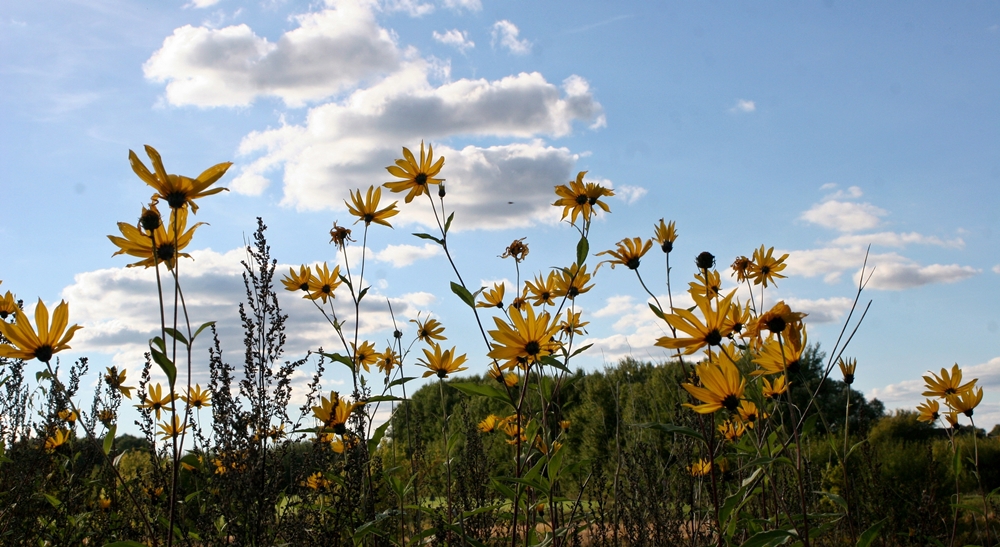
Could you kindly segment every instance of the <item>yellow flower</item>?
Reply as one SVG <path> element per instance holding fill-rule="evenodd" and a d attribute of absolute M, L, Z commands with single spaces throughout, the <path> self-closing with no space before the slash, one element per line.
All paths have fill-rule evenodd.
<path fill-rule="evenodd" d="M 112 410 L 108 409 L 102 409 L 98 414 L 98 420 L 106 426 L 110 426 L 113 422 L 115 418 L 115 414 Z"/>
<path fill-rule="evenodd" d="M 322 267 L 316 267 L 316 275 L 311 275 L 309 279 L 309 285 L 308 294 L 304 297 L 312 300 L 321 299 L 325 304 L 328 298 L 335 298 L 334 292 L 341 283 L 339 268 L 338 264 L 331 273 L 326 263 L 322 263 Z"/>
<path fill-rule="evenodd" d="M 131 399 L 131 391 L 135 387 L 127 387 L 123 385 L 126 379 L 126 371 L 122 370 L 120 373 L 115 366 L 105 368 L 107 369 L 104 378 L 109 387 L 118 391 L 127 398 Z"/>
<path fill-rule="evenodd" d="M 425 378 L 436 374 L 438 378 L 443 379 L 452 373 L 467 370 L 467 367 L 460 367 L 466 360 L 466 353 L 456 357 L 456 352 L 454 347 L 449 350 L 442 351 L 440 345 L 432 343 L 433 353 L 427 349 L 423 349 L 425 357 L 417 360 L 429 370 L 423 374 Z"/>
<path fill-rule="evenodd" d="M 476 308 L 489 308 L 494 307 L 502 309 L 503 307 L 503 299 L 505 292 L 505 287 L 504 283 L 494 283 L 493 288 L 483 292 L 484 299 L 476 303 Z"/>
<path fill-rule="evenodd" d="M 433 147 L 429 145 L 426 157 L 424 151 L 424 144 L 422 140 L 421 145 L 419 163 L 409 149 L 403 148 L 404 159 L 397 159 L 395 165 L 386 167 L 391 175 L 404 179 L 400 181 L 388 182 L 383 185 L 393 192 L 397 193 L 407 191 L 404 201 L 409 204 L 416 196 L 423 194 L 429 195 L 428 185 L 441 183 L 444 179 L 436 178 L 444 163 L 444 157 L 440 157 L 435 163 L 433 159 Z"/>
<path fill-rule="evenodd" d="M 783 375 L 775 378 L 773 385 L 766 377 L 762 379 L 762 393 L 765 398 L 771 399 L 775 399 L 786 392 L 788 388 L 788 384 L 786 384 L 786 377 Z"/>
<path fill-rule="evenodd" d="M 718 426 L 718 430 L 725 440 L 732 442 L 740 438 L 745 432 L 747 427 L 741 422 L 737 420 L 726 420 Z"/>
<path fill-rule="evenodd" d="M 522 238 L 514 240 L 504 251 L 500 258 L 506 258 L 510 257 L 515 259 L 515 262 L 520 263 L 529 253 L 528 245 L 523 240 L 527 238 Z"/>
<path fill-rule="evenodd" d="M 932 423 L 937 421 L 940 416 L 939 410 L 940 410 L 939 404 L 937 400 L 927 399 L 925 402 L 917 406 L 917 410 L 919 413 L 917 420 Z"/>
<path fill-rule="evenodd" d="M 677 330 L 689 336 L 680 338 L 666 337 L 660 337 L 654 345 L 671 349 L 684 349 L 684 354 L 691 354 L 706 346 L 718 346 L 732 331 L 732 327 L 727 320 L 732 299 L 736 291 L 732 291 L 729 295 L 720 301 L 716 310 L 712 306 L 714 299 L 694 294 L 692 296 L 695 302 L 705 319 L 704 323 L 691 312 L 685 309 L 673 308 L 673 313 L 665 315 L 664 319 Z"/>
<path fill-rule="evenodd" d="M 556 273 L 551 270 L 543 281 L 542 275 L 536 275 L 534 281 L 526 281 L 525 286 L 531 294 L 532 302 L 534 306 L 550 305 L 554 305 L 553 297 L 556 290 Z"/>
<path fill-rule="evenodd" d="M 506 442 L 511 445 L 516 445 L 518 442 L 523 443 L 527 441 L 527 438 L 524 429 L 519 424 L 507 418 L 502 425 L 503 432 L 510 438 Z"/>
<path fill-rule="evenodd" d="M 750 277 L 756 286 L 762 284 L 766 288 L 769 282 L 774 283 L 774 278 L 786 278 L 778 272 L 780 272 L 785 269 L 786 265 L 783 261 L 789 256 L 787 252 L 775 260 L 772 255 L 774 248 L 772 247 L 766 250 L 762 244 L 759 249 L 755 250 L 753 254 L 753 259 L 750 265 Z"/>
<path fill-rule="evenodd" d="M 582 312 L 575 312 L 571 309 L 566 309 L 566 319 L 559 324 L 559 329 L 561 336 L 569 336 L 572 334 L 579 335 L 586 334 L 586 331 L 582 328 L 589 324 L 589 322 L 581 322 L 580 320 Z"/>
<path fill-rule="evenodd" d="M 370 365 L 375 364 L 379 357 L 379 355 L 375 350 L 374 344 L 365 340 L 360 346 L 353 343 L 351 343 L 354 355 L 354 361 L 356 370 L 360 370 L 356 367 L 363 366 L 366 372 L 370 372 Z"/>
<path fill-rule="evenodd" d="M 731 266 L 733 273 L 737 278 L 737 281 L 741 283 L 745 281 L 750 277 L 752 269 L 752 264 L 750 259 L 745 256 L 738 256 L 734 261 Z"/>
<path fill-rule="evenodd" d="M 574 263 L 571 267 L 560 269 L 555 281 L 555 288 L 552 296 L 558 297 L 563 296 L 573 299 L 580 294 L 587 292 L 594 286 L 592 285 L 586 286 L 592 276 L 586 272 L 587 267 L 585 264 L 581 267 Z"/>
<path fill-rule="evenodd" d="M 652 240 L 647 240 L 643 241 L 642 238 L 637 237 L 633 238 L 626 238 L 618 242 L 616 250 L 610 250 L 599 252 L 594 256 L 609 255 L 614 258 L 599 263 L 595 268 L 595 272 L 603 263 L 609 263 L 614 270 L 615 265 L 623 265 L 632 270 L 636 270 L 639 266 L 641 257 L 651 249 L 652 245 Z"/>
<path fill-rule="evenodd" d="M 380 372 L 389 375 L 394 367 L 398 366 L 400 362 L 399 356 L 393 351 L 391 347 L 386 347 L 385 351 L 380 354 L 377 354 L 377 366 Z"/>
<path fill-rule="evenodd" d="M 35 322 L 38 328 L 37 334 L 22 310 L 18 308 L 15 312 L 15 324 L 0 321 L 0 333 L 11 343 L 0 345 L 0 357 L 27 360 L 34 358 L 47 364 L 54 353 L 71 348 L 68 344 L 75 332 L 83 327 L 73 325 L 67 329 L 68 319 L 68 304 L 63 301 L 56 307 L 50 326 L 48 310 L 40 298 L 35 309 Z"/>
<path fill-rule="evenodd" d="M 346 424 L 352 412 L 357 408 L 363 406 L 361 403 L 350 403 L 345 399 L 341 398 L 337 392 L 331 391 L 329 398 L 325 397 L 321 397 L 321 405 L 312 407 L 314 416 L 323 424 L 322 427 L 326 429 L 330 429 L 338 435 L 342 435 L 346 433 Z"/>
<path fill-rule="evenodd" d="M 844 383 L 850 386 L 854 382 L 857 363 L 856 359 L 852 358 L 845 360 L 841 357 L 838 361 L 838 365 L 842 373 Z"/>
<path fill-rule="evenodd" d="M 527 288 L 524 288 L 521 294 L 512 299 L 509 306 L 519 310 L 524 306 L 528 305 L 528 292 Z"/>
<path fill-rule="evenodd" d="M 391 228 L 391 226 L 385 219 L 392 217 L 399 213 L 394 202 L 387 207 L 379 210 L 378 207 L 381 196 L 381 188 L 370 186 L 364 199 L 362 199 L 360 190 L 355 191 L 350 191 L 351 198 L 353 205 L 345 201 L 351 214 L 359 218 L 354 224 L 363 220 L 367 226 L 374 222 Z"/>
<path fill-rule="evenodd" d="M 673 249 L 673 244 L 677 238 L 677 234 L 675 228 L 675 222 L 670 220 L 669 224 L 664 224 L 664 219 L 661 218 L 658 225 L 654 225 L 655 234 L 654 238 L 661 247 L 661 250 L 665 253 L 670 253 Z"/>
<path fill-rule="evenodd" d="M 957 394 L 947 396 L 946 400 L 948 404 L 953 410 L 961 413 L 971 418 L 975 407 L 979 405 L 983 397 L 983 389 L 981 387 L 961 391 Z"/>
<path fill-rule="evenodd" d="M 102 491 L 99 496 L 98 501 L 98 507 L 102 510 L 108 510 L 111 505 L 111 500 L 106 497 L 103 490 Z"/>
<path fill-rule="evenodd" d="M 438 320 L 431 318 L 422 321 L 418 318 L 409 321 L 417 325 L 417 339 L 430 344 L 434 343 L 434 340 L 447 340 L 442 334 L 445 329 Z"/>
<path fill-rule="evenodd" d="M 697 405 L 686 403 L 682 405 L 702 414 L 713 413 L 723 408 L 732 413 L 737 411 L 743 396 L 746 381 L 741 375 L 738 369 L 726 353 L 720 352 L 717 356 L 718 363 L 709 361 L 700 364 L 695 367 L 695 372 L 700 380 L 701 386 L 696 386 L 690 383 L 683 383 L 682 387 L 703 404 Z M 729 354 L 736 349 L 730 346 Z"/>
<path fill-rule="evenodd" d="M 303 265 L 301 265 L 297 274 L 294 268 L 290 268 L 289 273 L 281 281 L 288 291 L 309 291 L 309 281 L 312 276 L 311 267 Z"/>
<path fill-rule="evenodd" d="M 974 379 L 966 384 L 962 384 L 962 373 L 957 364 L 953 366 L 951 374 L 944 368 L 942 368 L 940 377 L 932 372 L 930 376 L 922 376 L 926 383 L 927 390 L 921 394 L 927 397 L 936 397 L 947 398 L 948 396 L 955 395 L 961 392 L 973 389 L 978 379 Z"/>
<path fill-rule="evenodd" d="M 60 428 L 55 430 L 52 436 L 47 438 L 43 447 L 48 451 L 52 451 L 64 444 L 69 440 L 70 434 L 69 430 Z"/>
<path fill-rule="evenodd" d="M 959 425 L 958 422 L 958 416 L 959 412 L 955 410 L 950 411 L 945 413 L 945 418 L 949 428 L 953 428 Z"/>
<path fill-rule="evenodd" d="M 62 420 L 68 422 L 72 424 L 77 420 L 77 416 L 76 412 L 68 409 L 65 409 L 58 412 L 58 417 Z"/>
<path fill-rule="evenodd" d="M 516 365 L 525 368 L 531 364 L 552 353 L 558 348 L 558 343 L 552 339 L 558 331 L 558 325 L 551 321 L 549 312 L 543 312 L 537 316 L 532 307 L 528 306 L 525 313 L 521 310 L 514 309 L 510 311 L 510 324 L 497 317 L 493 317 L 498 330 L 488 331 L 492 341 L 488 357 L 505 362 L 503 368 L 511 368 Z"/>
<path fill-rule="evenodd" d="M 571 181 L 566 185 L 555 186 L 555 191 L 559 199 L 552 204 L 557 207 L 563 207 L 562 220 L 569 215 L 571 219 L 571 223 L 575 224 L 578 216 L 582 215 L 585 222 L 589 223 L 594 213 L 594 206 L 596 205 L 606 212 L 610 212 L 609 207 L 600 198 L 614 195 L 614 191 L 593 183 L 584 183 L 583 179 L 587 171 L 579 172 L 575 181 Z"/>
<path fill-rule="evenodd" d="M 564 431 L 568 431 L 571 426 L 571 420 L 562 420 L 558 422 L 560 429 Z"/>
<path fill-rule="evenodd" d="M 689 283 L 689 294 L 715 298 L 721 295 L 721 276 L 717 270 L 703 270 L 703 273 L 699 273 L 695 275 L 695 282 Z M 706 277 L 704 272 L 707 272 L 707 282 Z"/>
<path fill-rule="evenodd" d="M 172 210 L 170 223 L 165 228 L 162 224 L 152 231 L 145 231 L 135 226 L 122 222 L 118 223 L 119 230 L 124 237 L 110 235 L 106 236 L 120 249 L 111 256 L 124 254 L 143 259 L 126 266 L 131 267 L 152 267 L 159 263 L 165 264 L 168 269 L 173 270 L 175 260 L 179 257 L 191 258 L 189 254 L 180 252 L 190 243 L 197 228 L 206 223 L 198 223 L 187 230 L 187 219 L 188 213 L 186 208 Z"/>
<path fill-rule="evenodd" d="M 162 385 L 158 384 L 148 386 L 148 396 L 144 395 L 141 404 L 136 406 L 139 408 L 146 408 L 156 413 L 156 419 L 159 420 L 161 411 L 168 411 L 172 410 L 172 403 L 176 396 L 172 393 L 163 396 Z"/>
<path fill-rule="evenodd" d="M 5 295 L 0 300 L 0 319 L 5 320 L 10 315 L 15 313 L 19 309 L 16 301 L 13 295 L 10 291 L 7 291 Z"/>
<path fill-rule="evenodd" d="M 768 311 L 761 315 L 753 326 L 751 335 L 758 335 L 765 329 L 773 333 L 783 333 L 789 325 L 800 324 L 803 318 L 809 314 L 797 312 L 793 312 L 787 304 L 783 301 L 779 301 Z"/>
<path fill-rule="evenodd" d="M 183 432 L 187 429 L 187 424 L 182 424 L 179 416 L 173 415 L 170 422 L 165 422 L 158 424 L 161 430 L 160 434 L 165 440 L 178 437 Z"/>
<path fill-rule="evenodd" d="M 489 415 L 477 425 L 477 426 L 480 431 L 484 433 L 490 433 L 503 426 L 505 421 L 497 416 L 492 414 Z"/>
<path fill-rule="evenodd" d="M 757 420 L 763 418 L 767 418 L 767 415 L 761 413 L 753 401 L 745 400 L 741 400 L 737 412 L 742 421 L 745 422 L 747 428 L 752 429 Z"/>
<path fill-rule="evenodd" d="M 201 408 L 210 406 L 211 392 L 208 390 L 202 390 L 199 383 L 194 388 L 188 391 L 188 395 L 180 397 L 188 406 L 199 409 Z"/>
<path fill-rule="evenodd" d="M 697 477 L 706 476 L 710 474 L 712 469 L 712 462 L 704 459 L 700 459 L 697 461 L 692 463 L 687 469 L 691 475 Z"/>
<path fill-rule="evenodd" d="M 543 439 L 540 435 L 536 435 L 534 444 L 535 448 L 539 450 L 543 455 L 550 455 L 550 450 L 548 445 Z M 562 447 L 562 443 L 557 441 L 553 441 L 551 448 L 551 453 L 553 454 L 558 451 Z"/>
<path fill-rule="evenodd" d="M 197 212 L 198 207 L 194 200 L 206 196 L 218 193 L 229 189 L 221 187 L 210 189 L 207 188 L 220 179 L 232 164 L 228 162 L 221 163 L 211 167 L 203 172 L 195 179 L 183 176 L 167 174 L 163 166 L 161 158 L 158 152 L 150 146 L 146 144 L 145 149 L 153 164 L 155 173 L 151 173 L 134 152 L 129 150 L 129 158 L 132 169 L 141 179 L 156 190 L 153 199 L 164 199 L 172 209 L 182 208 L 187 204 L 191 205 L 192 212 Z"/>
<path fill-rule="evenodd" d="M 487 372 L 489 376 L 498 382 L 503 384 L 508 387 L 513 387 L 519 383 L 519 379 L 518 375 L 512 372 L 504 373 L 494 365 L 491 365 Z"/>
<path fill-rule="evenodd" d="M 735 304 L 731 306 L 729 314 L 726 321 L 726 328 L 731 331 L 731 336 L 738 335 L 742 336 L 747 326 L 751 322 L 752 314 L 749 304 L 741 305 L 737 299 Z"/>
<path fill-rule="evenodd" d="M 762 368 L 752 372 L 753 375 L 780 374 L 785 372 L 796 373 L 801 370 L 801 359 L 806 348 L 807 335 L 804 328 L 799 323 L 799 328 L 792 331 L 798 334 L 794 336 L 789 336 L 784 339 L 783 343 L 773 337 L 767 339 L 753 362 Z"/>
<path fill-rule="evenodd" d="M 328 488 L 332 483 L 324 477 L 322 473 L 317 471 L 309 476 L 303 483 L 303 485 L 313 490 L 319 490 Z"/>

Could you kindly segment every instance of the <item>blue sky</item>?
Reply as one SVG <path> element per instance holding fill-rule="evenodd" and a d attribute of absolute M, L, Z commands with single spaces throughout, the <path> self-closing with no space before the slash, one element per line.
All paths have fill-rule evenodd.
<path fill-rule="evenodd" d="M 338 260 L 326 234 L 334 221 L 351 222 L 342 203 L 350 190 L 389 180 L 383 167 L 424 139 L 447 158 L 443 173 L 456 214 L 453 249 L 464 276 L 474 283 L 516 279 L 512 264 L 497 257 L 511 240 L 525 236 L 531 249 L 521 278 L 573 260 L 574 234 L 551 207 L 552 189 L 582 170 L 616 188 L 611 214 L 596 220 L 590 242 L 595 253 L 625 237 L 650 236 L 657 219 L 675 220 L 680 234 L 673 257 L 675 287 L 686 287 L 696 253 L 711 250 L 723 266 L 762 244 L 790 253 L 787 279 L 766 296 L 810 313 L 810 340 L 831 347 L 845 315 L 867 245 L 877 271 L 862 299 L 874 303 L 849 352 L 859 360 L 857 387 L 894 408 L 916 405 L 925 372 L 958 363 L 987 390 L 977 423 L 1000 423 L 1000 234 L 995 216 L 1000 201 L 1000 7 L 986 3 L 808 3 L 762 6 L 754 3 L 544 2 L 473 0 L 393 0 L 381 2 L 184 1 L 6 1 L 0 8 L 0 182 L 5 214 L 0 217 L 0 280 L 21 299 L 70 302 L 71 321 L 83 324 L 66 357 L 89 355 L 96 367 L 114 363 L 134 370 L 157 321 L 149 273 L 127 268 L 107 238 L 119 221 L 133 221 L 152 192 L 128 167 L 127 151 L 149 144 L 160 150 L 169 172 L 193 175 L 222 160 L 235 163 L 221 183 L 233 191 L 202 200 L 193 261 L 180 264 L 196 322 L 219 320 L 230 355 L 241 352 L 236 312 L 242 243 L 263 216 L 274 256 L 282 266 Z M 477 373 L 485 368 L 481 340 L 469 325 L 469 313 L 446 288 L 451 277 L 444 257 L 410 235 L 429 221 L 426 203 L 401 204 L 393 229 L 372 229 L 371 293 L 391 300 L 400 320 L 435 314 Z M 577 364 L 593 369 L 627 355 L 659 361 L 667 354 L 651 344 L 663 334 L 630 271 L 601 269 L 595 290 L 581 300 L 594 349 Z M 281 301 L 290 316 L 288 358 L 334 340 L 314 309 L 290 295 Z M 389 315 L 376 308 L 362 322 L 363 334 L 383 347 Z M 640 271 L 663 295 L 661 259 L 649 254 Z"/>

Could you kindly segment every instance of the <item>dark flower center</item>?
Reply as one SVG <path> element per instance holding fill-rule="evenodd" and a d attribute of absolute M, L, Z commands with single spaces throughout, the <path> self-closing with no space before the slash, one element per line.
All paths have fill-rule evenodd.
<path fill-rule="evenodd" d="M 722 400 L 721 404 L 730 412 L 735 412 L 739 405 L 739 400 L 734 394 L 729 394 Z"/>
<path fill-rule="evenodd" d="M 784 318 L 780 317 L 774 317 L 768 319 L 765 323 L 767 327 L 771 332 L 776 333 L 783 332 L 787 324 Z"/>
<path fill-rule="evenodd" d="M 157 256 L 160 260 L 167 261 L 172 260 L 175 255 L 175 248 L 173 243 L 163 243 L 157 247 Z"/>
<path fill-rule="evenodd" d="M 525 346 L 525 352 L 533 356 L 537 355 L 540 351 L 541 348 L 539 343 L 536 341 L 529 341 Z"/>
<path fill-rule="evenodd" d="M 366 224 L 370 224 L 375 218 L 374 214 L 369 213 L 364 215 L 363 220 L 364 220 Z"/>
<path fill-rule="evenodd" d="M 800 360 L 796 360 L 789 363 L 786 368 L 787 371 L 793 373 L 798 373 L 801 369 Z"/>
<path fill-rule="evenodd" d="M 578 205 L 583 205 L 588 203 L 589 199 L 586 195 L 582 194 L 577 196 L 575 200 Z"/>
<path fill-rule="evenodd" d="M 438 369 L 437 374 L 438 378 L 443 379 L 447 377 L 447 371 L 444 369 Z"/>
<path fill-rule="evenodd" d="M 35 357 L 40 361 L 45 362 L 49 362 L 53 354 L 53 348 L 49 345 L 44 345 L 39 347 L 35 351 Z"/>
<path fill-rule="evenodd" d="M 393 334 L 394 338 L 398 339 L 402 338 L 403 333 L 399 330 L 398 329 L 393 332 Z"/>
<path fill-rule="evenodd" d="M 662 251 L 665 253 L 669 253 L 672 251 L 673 247 L 673 242 L 669 241 L 664 241 L 661 246 Z"/>
<path fill-rule="evenodd" d="M 718 329 L 714 329 L 706 335 L 704 340 L 707 344 L 711 346 L 716 346 L 721 344 L 722 338 L 721 334 Z"/>
<path fill-rule="evenodd" d="M 710 253 L 706 251 L 699 254 L 696 258 L 696 263 L 697 267 L 703 270 L 706 270 L 714 267 L 715 263 L 715 257 Z"/>
<path fill-rule="evenodd" d="M 944 390 L 945 395 L 953 395 L 957 394 L 957 389 L 953 387 L 949 387 Z"/>
<path fill-rule="evenodd" d="M 589 197 L 588 200 L 589 204 L 592 206 L 596 204 L 598 200 L 598 198 L 594 197 Z"/>
<path fill-rule="evenodd" d="M 321 289 L 322 293 L 329 294 L 333 291 L 332 290 L 331 286 L 329 284 L 325 284 Z"/>
<path fill-rule="evenodd" d="M 625 264 L 628 268 L 634 270 L 638 268 L 640 263 L 640 261 L 638 257 L 631 257 Z"/>
<path fill-rule="evenodd" d="M 762 275 L 766 276 L 767 275 L 770 273 L 770 267 L 768 266 L 761 266 L 760 270 Z"/>
<path fill-rule="evenodd" d="M 844 374 L 844 382 L 848 385 L 849 385 L 853 384 L 854 380 L 854 374 Z"/>
<path fill-rule="evenodd" d="M 446 194 L 445 186 L 442 182 L 442 184 L 440 184 L 438 192 L 439 198 L 444 198 Z"/>
<path fill-rule="evenodd" d="M 177 209 L 181 207 L 185 204 L 187 200 L 187 196 L 185 192 L 178 191 L 174 191 L 166 195 L 166 200 L 171 208 Z"/>
<path fill-rule="evenodd" d="M 161 220 L 160 215 L 156 212 L 148 209 L 140 218 L 140 223 L 143 228 L 149 232 L 152 232 L 161 226 Z"/>
<path fill-rule="evenodd" d="M 341 436 L 345 434 L 347 430 L 345 424 L 341 423 L 338 423 L 333 425 L 333 429 L 335 433 L 336 434 L 341 435 Z"/>
<path fill-rule="evenodd" d="M 8 316 L 9 314 L 10 313 L 5 310 L 0 310 L 0 319 L 6 319 Z"/>
<path fill-rule="evenodd" d="M 303 291 L 308 291 L 308 282 L 304 282 L 299 285 L 299 289 Z"/>
<path fill-rule="evenodd" d="M 575 286 L 570 286 L 568 290 L 567 291 L 567 296 L 572 299 L 579 294 L 579 288 Z"/>
<path fill-rule="evenodd" d="M 423 173 L 418 173 L 414 178 L 415 183 L 420 186 L 426 186 L 427 182 L 427 174 Z"/>

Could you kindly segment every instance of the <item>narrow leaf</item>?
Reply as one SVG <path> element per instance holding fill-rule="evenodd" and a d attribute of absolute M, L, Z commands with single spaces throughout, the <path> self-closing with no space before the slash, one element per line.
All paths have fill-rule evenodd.
<path fill-rule="evenodd" d="M 180 342 L 186 346 L 189 346 L 189 343 L 184 335 L 175 329 L 174 328 L 166 327 L 164 330 L 167 334 L 176 340 Z"/>
<path fill-rule="evenodd" d="M 454 212 L 452 212 L 448 217 L 445 224 L 444 228 L 444 232 L 447 233 L 449 230 L 454 217 Z"/>
<path fill-rule="evenodd" d="M 860 536 L 857 543 L 857 547 L 868 547 L 878 535 L 886 519 L 879 521 L 874 524 L 864 532 Z"/>
<path fill-rule="evenodd" d="M 337 353 L 330 354 L 328 353 L 322 353 L 320 354 L 336 362 L 343 364 L 353 371 L 354 367 L 353 363 L 351 359 L 341 354 Z"/>
<path fill-rule="evenodd" d="M 584 263 L 589 253 L 589 243 L 586 237 L 581 237 L 578 243 L 577 248 L 577 254 L 576 261 L 578 266 L 582 266 Z"/>
<path fill-rule="evenodd" d="M 387 421 L 377 428 L 374 432 L 371 438 L 368 442 L 368 450 L 370 454 L 373 453 L 378 446 L 385 433 L 387 429 L 391 424 L 391 420 L 387 420 Z"/>
<path fill-rule="evenodd" d="M 365 288 L 361 290 L 357 298 L 357 302 L 360 303 L 360 302 L 367 293 L 369 291 L 370 287 L 365 287 Z"/>
<path fill-rule="evenodd" d="M 740 546 L 743 547 L 763 547 L 776 544 L 778 541 L 793 537 L 796 537 L 795 534 L 786 530 L 771 530 L 769 531 L 761 532 L 751 537 Z"/>
<path fill-rule="evenodd" d="M 156 349 L 151 347 L 151 353 L 154 360 L 160 367 L 167 377 L 169 385 L 172 391 L 175 384 L 176 376 L 176 367 L 165 355 Z"/>
<path fill-rule="evenodd" d="M 443 247 L 444 245 L 442 240 L 429 234 L 423 233 L 413 233 L 413 235 L 417 237 L 422 239 L 431 240 L 437 243 Z"/>
<path fill-rule="evenodd" d="M 658 307 L 651 303 L 647 303 L 649 307 L 655 315 L 661 319 L 665 320 L 665 316 L 663 312 Z"/>
<path fill-rule="evenodd" d="M 203 330 L 215 324 L 215 321 L 209 321 L 199 326 L 192 337 L 192 344 L 194 340 Z"/>
<path fill-rule="evenodd" d="M 103 451 L 105 455 L 109 454 L 112 448 L 115 437 L 116 431 L 116 426 L 117 425 L 113 424 L 108 427 L 108 431 L 105 436 L 103 442 Z"/>
<path fill-rule="evenodd" d="M 452 291 L 457 295 L 470 307 L 475 308 L 475 302 L 474 298 L 470 292 L 464 287 L 454 282 L 451 282 L 450 285 Z"/>

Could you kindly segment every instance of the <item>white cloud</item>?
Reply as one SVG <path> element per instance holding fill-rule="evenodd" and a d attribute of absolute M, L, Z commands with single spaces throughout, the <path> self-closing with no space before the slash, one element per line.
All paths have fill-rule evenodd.
<path fill-rule="evenodd" d="M 915 244 L 932 245 L 953 248 L 963 248 L 965 244 L 963 238 L 957 238 L 946 240 L 933 236 L 927 236 L 914 232 L 906 233 L 884 232 L 869 234 L 853 234 L 840 236 L 831 241 L 831 244 L 841 246 L 865 246 L 869 245 L 902 248 L 909 244 Z"/>
<path fill-rule="evenodd" d="M 304 209 L 343 209 L 342 196 L 352 189 L 391 179 L 384 169 L 400 156 L 399 144 L 406 144 L 416 153 L 420 139 L 431 139 L 436 156 L 446 156 L 444 172 L 449 205 L 457 210 L 455 229 L 527 226 L 551 216 L 551 188 L 568 180 L 576 158 L 568 149 L 549 146 L 538 140 L 485 147 L 468 146 L 458 151 L 433 141 L 456 136 L 533 137 L 539 135 L 565 136 L 572 130 L 573 122 L 597 119 L 602 110 L 582 78 L 567 78 L 562 91 L 537 73 L 524 73 L 493 81 L 464 79 L 433 87 L 426 80 L 430 68 L 425 62 L 414 62 L 377 85 L 353 93 L 343 101 L 311 108 L 303 125 L 288 125 L 247 135 L 240 146 L 240 155 L 256 155 L 230 185 L 236 191 L 259 192 L 264 187 L 263 181 L 272 170 L 284 168 L 284 204 Z M 414 204 L 397 217 L 402 223 L 419 222 L 432 226 L 434 220 L 427 208 Z"/>
<path fill-rule="evenodd" d="M 386 0 L 383 5 L 386 12 L 404 12 L 413 17 L 420 17 L 432 13 L 435 9 L 433 4 L 422 3 L 418 0 Z"/>
<path fill-rule="evenodd" d="M 995 273 L 998 274 L 1000 274 L 1000 264 L 993 266 L 991 270 Z"/>
<path fill-rule="evenodd" d="M 184 7 L 205 8 L 210 7 L 220 2 L 222 0 L 191 0 L 190 3 L 185 5 Z"/>
<path fill-rule="evenodd" d="M 435 244 L 429 243 L 425 243 L 422 247 L 418 246 L 404 244 L 398 245 L 389 245 L 384 249 L 374 254 L 374 258 L 379 261 L 385 262 L 389 262 L 396 268 L 407 266 L 419 260 L 430 258 L 442 254 L 441 247 Z"/>
<path fill-rule="evenodd" d="M 512 54 L 523 55 L 529 53 L 531 49 L 531 42 L 525 39 L 519 39 L 519 28 L 508 20 L 501 20 L 493 24 L 492 31 L 492 38 L 491 45 L 495 48 L 498 44 L 502 47 L 508 49 Z"/>
<path fill-rule="evenodd" d="M 843 232 L 851 232 L 870 229 L 879 225 L 881 216 L 885 216 L 889 212 L 868 203 L 858 203 L 835 200 L 830 200 L 815 205 L 801 215 L 800 219 L 828 228 L 834 229 Z"/>
<path fill-rule="evenodd" d="M 647 194 L 648 190 L 642 187 L 627 185 L 621 185 L 614 188 L 615 196 L 623 200 L 628 204 L 633 204 Z"/>
<path fill-rule="evenodd" d="M 861 197 L 863 193 L 859 186 L 851 186 L 845 190 L 838 190 L 830 194 L 825 195 L 823 199 L 824 201 L 831 200 L 856 199 Z M 838 185 L 834 183 L 828 183 L 821 186 L 821 190 L 830 190 L 838 187 Z"/>
<path fill-rule="evenodd" d="M 475 11 L 482 11 L 482 5 L 481 0 L 444 0 L 443 5 L 447 8 L 458 11 L 462 10 Z"/>
<path fill-rule="evenodd" d="M 733 112 L 753 113 L 756 109 L 755 101 L 749 100 L 739 99 L 736 104 L 729 111 Z"/>
<path fill-rule="evenodd" d="M 72 303 L 71 320 L 85 327 L 74 336 L 72 344 L 74 352 L 111 354 L 113 363 L 132 371 L 140 369 L 150 339 L 160 334 L 155 272 L 150 269 L 120 267 L 104 269 L 76 274 L 73 284 L 64 289 L 61 296 Z M 241 260 L 248 259 L 243 248 L 222 253 L 209 250 L 191 251 L 194 260 L 182 260 L 179 265 L 186 304 L 193 325 L 216 320 L 223 349 L 229 361 L 241 361 L 243 353 L 243 332 L 236 306 L 245 299 Z M 335 339 L 330 326 L 311 302 L 281 289 L 279 284 L 279 301 L 283 312 L 287 313 L 285 357 L 296 360 L 322 345 L 329 351 L 344 351 L 331 345 Z M 393 323 L 383 297 L 373 286 L 369 298 L 363 299 L 359 332 L 377 341 L 390 335 Z M 402 324 L 435 301 L 434 296 L 427 293 L 414 293 L 390 298 L 397 323 Z M 195 374 L 200 378 L 207 373 L 205 353 L 210 341 L 210 334 L 206 330 L 195 342 Z M 279 279 L 288 272 L 289 265 L 278 265 L 275 272 Z M 353 317 L 341 317 L 347 329 L 353 329 Z"/>
<path fill-rule="evenodd" d="M 293 106 L 324 98 L 355 86 L 362 81 L 392 72 L 399 67 L 401 55 L 389 32 L 377 25 L 369 3 L 340 1 L 334 3 L 335 8 L 297 16 L 298 28 L 284 34 L 274 43 L 258 36 L 245 24 L 217 29 L 187 25 L 176 29 L 143 66 L 145 77 L 158 82 L 166 82 L 166 99 L 172 105 L 219 106 L 247 106 L 260 96 L 276 96 Z"/>
<path fill-rule="evenodd" d="M 454 47 L 464 53 L 466 49 L 474 48 L 475 44 L 473 41 L 469 40 L 465 31 L 460 31 L 456 29 L 452 29 L 441 33 L 434 31 L 432 33 L 433 38 L 440 43 Z"/>
<path fill-rule="evenodd" d="M 873 289 L 886 290 L 903 290 L 933 283 L 954 283 L 968 278 L 978 274 L 980 270 L 969 266 L 934 264 L 923 266 L 907 260 L 896 262 L 892 261 L 882 262 L 874 261 L 875 270 L 872 274 L 868 287 Z"/>
<path fill-rule="evenodd" d="M 812 324 L 829 323 L 837 322 L 851 307 L 853 303 L 853 299 L 845 297 L 834 297 L 832 298 L 815 299 L 787 298 L 784 300 L 794 311 L 806 313 L 809 315 L 805 318 L 805 322 Z"/>

